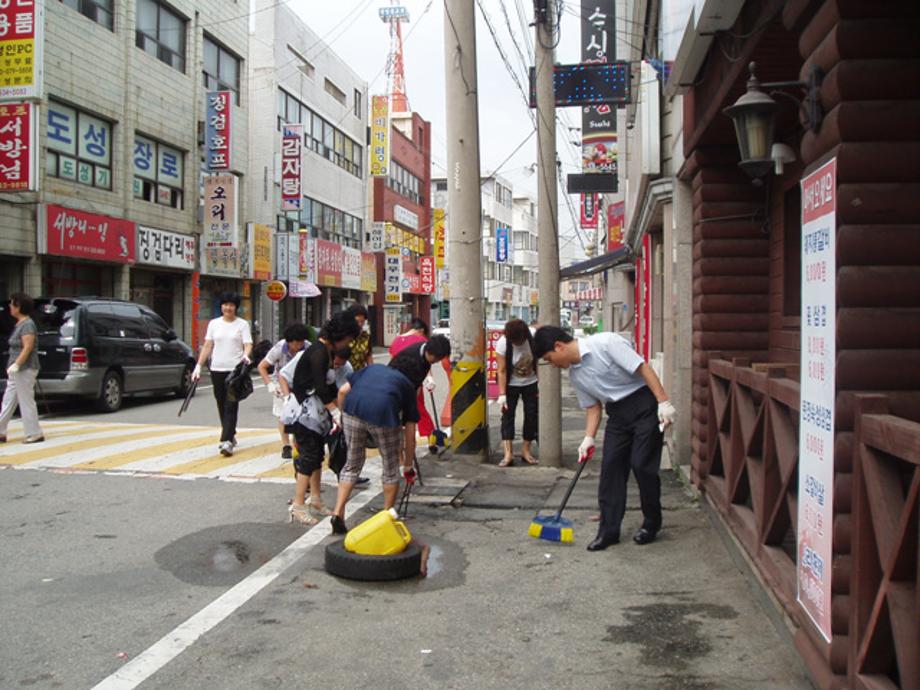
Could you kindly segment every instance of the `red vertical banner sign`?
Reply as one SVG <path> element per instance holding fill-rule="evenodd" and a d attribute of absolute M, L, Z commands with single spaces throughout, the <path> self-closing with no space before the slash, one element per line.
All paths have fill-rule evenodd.
<path fill-rule="evenodd" d="M 43 51 L 43 13 L 42 4 L 33 0 L 1 0 L 0 5 L 0 98 L 6 99 L 15 98 L 19 99 L 36 98 L 41 96 L 42 57 Z"/>
<path fill-rule="evenodd" d="M 282 195 L 281 211 L 298 211 L 302 209 L 302 158 L 303 124 L 283 124 L 282 129 L 281 183 Z"/>
<path fill-rule="evenodd" d="M 0 192 L 10 192 L 33 191 L 37 189 L 37 107 L 29 103 L 8 103 L 0 106 Z"/>
<path fill-rule="evenodd" d="M 580 224 L 583 229 L 597 229 L 598 225 L 598 220 L 597 215 L 599 198 L 599 194 L 581 194 L 580 213 Z"/>
<path fill-rule="evenodd" d="M 487 336 L 487 398 L 496 400 L 499 394 L 498 375 L 498 367 L 495 347 L 498 341 L 504 334 L 502 329 L 488 329 Z"/>
<path fill-rule="evenodd" d="M 435 256 L 423 256 L 419 258 L 420 284 L 420 289 L 423 294 L 433 294 L 435 291 Z"/>
<path fill-rule="evenodd" d="M 650 361 L 651 351 L 651 266 L 652 262 L 651 247 L 651 238 L 647 233 L 643 240 L 643 276 L 642 280 L 643 294 L 643 349 L 640 354 L 642 354 L 646 361 Z"/>
<path fill-rule="evenodd" d="M 620 201 L 612 204 L 607 207 L 608 218 L 607 227 L 608 240 L 607 245 L 607 251 L 612 252 L 623 248 L 625 217 L 625 202 Z"/>
<path fill-rule="evenodd" d="M 198 324 L 200 305 L 200 273 L 196 271 L 191 275 L 191 293 L 192 307 L 191 328 L 190 332 L 191 336 L 191 346 L 197 354 L 200 345 Z"/>

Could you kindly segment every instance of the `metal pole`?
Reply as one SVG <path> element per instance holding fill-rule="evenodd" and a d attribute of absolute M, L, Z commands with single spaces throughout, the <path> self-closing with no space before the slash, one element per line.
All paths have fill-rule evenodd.
<path fill-rule="evenodd" d="M 488 433 L 486 412 L 485 345 L 483 302 L 482 237 L 477 77 L 474 0 L 444 0 L 448 182 L 449 206 L 449 250 L 452 383 L 452 415 L 451 446 L 454 457 L 482 462 L 488 458 Z"/>
<path fill-rule="evenodd" d="M 540 324 L 558 326 L 560 322 L 559 301 L 559 285 L 558 208 L 556 178 L 555 105 L 553 82 L 554 50 L 557 34 L 555 0 L 546 0 L 546 14 L 535 16 L 536 45 L 535 50 L 538 153 L 538 235 Z M 541 366 L 539 374 L 539 455 L 542 464 L 558 468 L 562 464 L 561 433 L 561 385 L 560 370 L 550 366 Z"/>

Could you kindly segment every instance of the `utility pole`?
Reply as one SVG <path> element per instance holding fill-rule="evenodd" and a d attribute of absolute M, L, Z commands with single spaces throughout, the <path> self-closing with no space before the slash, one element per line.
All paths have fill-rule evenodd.
<path fill-rule="evenodd" d="M 477 73 L 474 0 L 444 0 L 447 152 L 448 166 L 450 299 L 452 380 L 451 384 L 452 404 L 451 446 L 454 457 L 482 462 L 488 459 L 488 433 L 486 411 L 485 343 L 483 303 L 482 238 Z"/>
<path fill-rule="evenodd" d="M 535 48 L 538 163 L 538 190 L 539 320 L 541 324 L 560 326 L 559 302 L 559 257 L 557 219 L 558 209 L 556 174 L 555 103 L 553 84 L 554 50 L 559 28 L 556 24 L 555 0 L 538 0 L 534 3 L 536 40 Z M 561 371 L 551 366 L 542 365 L 539 374 L 539 456 L 542 464 L 558 468 L 562 464 L 561 431 Z"/>

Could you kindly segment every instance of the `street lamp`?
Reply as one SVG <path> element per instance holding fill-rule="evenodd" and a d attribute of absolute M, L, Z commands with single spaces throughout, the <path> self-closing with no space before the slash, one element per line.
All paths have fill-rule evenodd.
<path fill-rule="evenodd" d="M 739 166 L 757 182 L 767 174 L 774 163 L 772 155 L 776 112 L 779 106 L 770 94 L 784 97 L 793 101 L 804 116 L 802 124 L 815 131 L 821 124 L 822 115 L 819 102 L 821 71 L 816 67 L 811 70 L 808 81 L 773 82 L 761 84 L 755 74 L 756 64 L 752 61 L 749 65 L 750 74 L 746 92 L 731 106 L 724 109 L 723 113 L 732 119 L 741 157 Z M 801 102 L 790 94 L 780 91 L 772 91 L 768 94 L 760 88 L 801 88 L 806 94 Z"/>

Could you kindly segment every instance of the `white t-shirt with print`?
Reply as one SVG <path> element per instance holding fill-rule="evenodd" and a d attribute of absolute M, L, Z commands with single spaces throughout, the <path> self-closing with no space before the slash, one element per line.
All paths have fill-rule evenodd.
<path fill-rule="evenodd" d="M 537 376 L 533 370 L 534 360 L 528 340 L 520 346 L 512 345 L 513 353 L 510 364 L 511 367 L 509 385 L 514 386 L 527 386 L 537 382 Z M 506 358 L 506 368 L 509 364 L 506 355 L 507 345 L 506 339 L 503 335 L 496 343 L 495 348 L 496 353 Z"/>
<path fill-rule="evenodd" d="M 236 318 L 228 323 L 222 316 L 209 321 L 204 341 L 214 341 L 209 370 L 214 371 L 232 371 L 244 356 L 244 345 L 253 343 L 249 322 L 241 318 Z"/>

